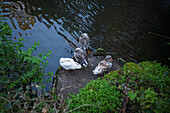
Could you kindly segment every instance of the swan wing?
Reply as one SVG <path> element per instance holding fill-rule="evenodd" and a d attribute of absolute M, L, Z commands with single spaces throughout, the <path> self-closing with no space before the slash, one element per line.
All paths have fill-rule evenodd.
<path fill-rule="evenodd" d="M 85 65 L 88 65 L 88 63 L 84 55 L 82 55 L 82 58 L 85 63 Z"/>
<path fill-rule="evenodd" d="M 81 69 L 81 65 L 78 63 L 74 61 L 74 62 L 71 63 L 70 68 L 71 70 L 80 69 Z"/>
<path fill-rule="evenodd" d="M 104 73 L 103 72 L 103 66 L 98 65 L 93 71 L 94 76 L 95 75 Z"/>
<path fill-rule="evenodd" d="M 60 62 L 63 62 L 61 63 L 66 62 L 70 62 L 75 61 L 71 58 L 60 58 Z"/>
<path fill-rule="evenodd" d="M 60 58 L 60 64 L 63 68 L 67 70 L 71 70 L 80 69 L 81 67 L 81 65 L 73 60 L 74 59 L 68 58 Z"/>
<path fill-rule="evenodd" d="M 98 64 L 103 67 L 105 71 L 110 69 L 112 67 L 112 63 L 108 62 L 104 60 L 103 60 Z"/>

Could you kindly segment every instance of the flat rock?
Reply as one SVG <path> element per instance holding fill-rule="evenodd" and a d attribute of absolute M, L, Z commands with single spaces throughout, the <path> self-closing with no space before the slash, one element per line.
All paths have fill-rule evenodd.
<path fill-rule="evenodd" d="M 99 77 L 103 77 L 104 75 L 105 74 L 99 75 L 94 75 L 92 72 L 98 64 L 100 61 L 104 59 L 104 56 L 89 56 L 88 58 L 88 62 L 89 64 L 87 68 L 83 68 L 78 70 L 69 70 L 69 71 L 62 68 L 61 67 L 59 71 L 58 72 L 58 81 L 56 87 L 57 85 L 57 92 L 60 92 L 58 93 L 63 94 L 63 97 L 66 98 L 68 97 L 68 93 L 73 94 L 78 93 L 78 92 L 81 88 L 85 87 L 86 84 L 92 80 L 94 80 L 98 78 Z M 113 64 L 111 69 L 109 70 L 111 71 L 116 70 L 122 67 L 115 61 L 113 61 Z"/>

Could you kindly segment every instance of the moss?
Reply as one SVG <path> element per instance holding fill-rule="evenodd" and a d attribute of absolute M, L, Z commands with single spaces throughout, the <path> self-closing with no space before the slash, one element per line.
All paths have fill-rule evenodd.
<path fill-rule="evenodd" d="M 117 80 L 115 79 L 119 78 L 120 75 L 118 74 L 121 73 L 123 69 L 122 68 L 114 71 L 112 71 L 110 72 L 104 76 L 104 79 L 109 80 Z"/>
<path fill-rule="evenodd" d="M 126 72 L 130 72 L 137 73 L 141 72 L 142 70 L 140 67 L 140 66 L 133 62 L 129 62 L 127 63 L 123 66 L 123 70 Z"/>
<path fill-rule="evenodd" d="M 140 66 L 143 70 L 145 67 L 149 67 L 153 65 L 152 63 L 148 61 L 145 61 L 138 64 L 138 66 Z"/>
<path fill-rule="evenodd" d="M 61 65 L 59 65 L 55 74 L 56 75 L 58 75 L 58 73 L 61 69 L 62 68 Z"/>
<path fill-rule="evenodd" d="M 75 108 L 85 103 L 88 104 L 93 104 L 99 106 L 101 109 L 96 108 L 92 107 L 85 107 L 81 109 L 78 111 L 95 112 L 101 111 L 106 112 L 111 112 L 109 111 L 119 112 L 123 110 L 121 109 L 126 107 L 126 112 L 165 112 L 169 110 L 169 84 L 170 78 L 167 74 L 169 73 L 169 70 L 167 66 L 163 66 L 159 63 L 147 61 L 138 64 L 131 62 L 129 62 L 124 65 L 122 69 L 119 69 L 115 71 L 112 71 L 104 76 L 104 78 L 92 81 L 76 95 L 72 95 L 73 104 L 71 104 L 71 109 Z M 116 93 L 117 92 L 119 92 L 115 95 L 112 95 Z M 129 98 L 128 100 L 127 102 L 127 98 Z M 116 103 L 119 102 L 118 104 Z"/>
<path fill-rule="evenodd" d="M 62 67 L 59 65 L 55 74 L 53 77 L 53 82 L 51 83 L 53 83 L 52 87 L 53 89 L 53 93 L 57 92 L 56 91 L 57 84 L 58 82 L 58 78 L 59 74 L 58 74 Z"/>
<path fill-rule="evenodd" d="M 105 56 L 106 54 L 105 50 L 102 48 L 98 48 L 94 54 L 95 56 L 100 55 L 101 55 Z"/>

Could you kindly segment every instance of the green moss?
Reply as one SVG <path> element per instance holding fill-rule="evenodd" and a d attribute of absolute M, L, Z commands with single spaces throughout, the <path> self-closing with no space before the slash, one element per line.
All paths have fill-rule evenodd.
<path fill-rule="evenodd" d="M 98 48 L 94 54 L 94 55 L 98 56 L 96 55 L 101 55 L 105 56 L 106 54 L 105 50 L 102 48 Z"/>
<path fill-rule="evenodd" d="M 96 105 L 97 107 L 87 106 L 89 107 L 83 107 L 77 111 L 75 112 L 100 112 L 98 111 L 105 112 L 120 112 L 126 107 L 125 111 L 128 112 L 165 112 L 169 110 L 170 103 L 169 94 L 170 76 L 168 76 L 169 70 L 167 66 L 163 66 L 159 63 L 147 61 L 146 61 L 139 64 L 136 64 L 132 62 L 129 62 L 124 65 L 123 68 L 115 71 L 113 71 L 105 75 L 104 78 L 92 81 L 86 87 L 81 90 L 79 94 L 75 95 L 72 95 L 70 99 L 72 99 L 73 103 L 71 104 L 70 109 L 73 109 L 81 105 L 86 104 Z"/>
<path fill-rule="evenodd" d="M 119 78 L 120 75 L 118 74 L 121 73 L 123 69 L 117 69 L 119 70 L 112 71 L 105 75 L 104 78 L 104 79 L 109 80 L 117 80 L 115 79 Z"/>
<path fill-rule="evenodd" d="M 141 72 L 143 70 L 139 67 L 141 66 L 139 66 L 135 63 L 133 62 L 129 62 L 127 63 L 123 66 L 123 70 L 126 72 L 130 72 L 137 73 Z"/>
<path fill-rule="evenodd" d="M 62 68 L 61 65 L 59 65 L 55 74 L 56 75 L 58 75 L 58 73 L 61 69 Z"/>

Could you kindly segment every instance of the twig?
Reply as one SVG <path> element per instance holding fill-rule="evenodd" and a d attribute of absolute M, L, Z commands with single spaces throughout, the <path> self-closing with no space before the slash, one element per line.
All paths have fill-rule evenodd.
<path fill-rule="evenodd" d="M 60 91 L 61 93 L 64 89 L 69 88 L 72 86 L 67 86 L 63 88 L 62 87 Z"/>
<path fill-rule="evenodd" d="M 11 102 L 9 100 L 3 97 L 0 97 L 0 98 L 9 102 L 10 104 Z M 13 113 L 12 108 L 11 111 Z"/>
<path fill-rule="evenodd" d="M 3 97 L 0 97 L 0 98 L 9 102 L 10 104 L 11 102 L 9 100 Z"/>
<path fill-rule="evenodd" d="M 63 112 L 65 113 L 65 112 L 68 108 L 70 105 L 72 101 L 71 99 L 68 104 L 64 110 Z"/>
<path fill-rule="evenodd" d="M 11 108 L 13 108 L 14 105 L 17 105 L 20 110 L 22 110 L 20 105 L 18 105 L 18 102 L 14 100 L 13 101 L 15 102 L 12 106 Z"/>
<path fill-rule="evenodd" d="M 147 32 L 150 34 L 154 35 L 165 38 L 170 39 L 170 37 L 169 37 L 162 35 L 151 32 Z"/>
<path fill-rule="evenodd" d="M 61 108 L 64 102 L 63 103 L 64 98 L 63 100 L 63 95 L 62 94 L 58 94 L 58 100 L 61 102 L 56 104 L 60 105 L 59 106 L 59 110 Z"/>
<path fill-rule="evenodd" d="M 60 111 L 57 111 L 56 107 L 57 101 L 54 103 L 53 102 L 53 106 L 56 112 L 57 113 Z"/>
<path fill-rule="evenodd" d="M 85 104 L 81 105 L 78 107 L 72 110 L 68 111 L 69 112 L 75 111 L 76 110 L 84 106 L 90 106 L 97 107 L 101 109 L 99 106 L 88 104 Z"/>

